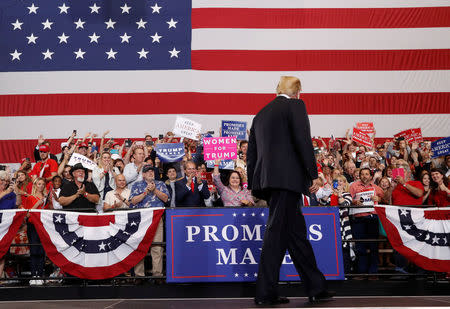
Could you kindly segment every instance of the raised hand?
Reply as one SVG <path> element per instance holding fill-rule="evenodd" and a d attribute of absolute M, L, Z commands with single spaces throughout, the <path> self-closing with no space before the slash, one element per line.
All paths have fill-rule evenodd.
<path fill-rule="evenodd" d="M 42 134 L 38 136 L 38 144 L 41 145 L 44 141 L 45 140 L 43 135 Z"/>

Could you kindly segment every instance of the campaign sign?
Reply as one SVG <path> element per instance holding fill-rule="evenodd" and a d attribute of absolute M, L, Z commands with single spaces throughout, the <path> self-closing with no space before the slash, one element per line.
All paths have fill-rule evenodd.
<path fill-rule="evenodd" d="M 157 144 L 156 147 L 156 153 L 161 162 L 166 163 L 176 162 L 181 161 L 183 157 L 185 154 L 184 144 L 182 143 L 169 143 L 165 144 Z"/>
<path fill-rule="evenodd" d="M 439 157 L 440 156 L 444 156 L 450 154 L 450 137 L 445 137 L 447 138 L 440 139 L 435 141 L 431 143 L 431 149 L 433 153 L 433 158 Z"/>
<path fill-rule="evenodd" d="M 221 160 L 219 164 L 219 169 L 232 170 L 234 170 L 235 166 L 235 162 L 232 160 Z M 214 168 L 215 162 L 216 161 L 206 161 L 207 168 Z"/>
<path fill-rule="evenodd" d="M 228 160 L 237 159 L 237 142 L 236 137 L 215 137 L 207 138 L 203 138 L 203 142 L 204 158 L 206 161 L 219 159 Z"/>
<path fill-rule="evenodd" d="M 357 128 L 354 127 L 353 129 L 352 140 L 363 145 L 370 147 L 372 147 L 372 142 L 370 136 L 365 133 Z"/>
<path fill-rule="evenodd" d="M 225 137 L 233 136 L 237 137 L 238 140 L 245 140 L 246 138 L 246 134 L 247 124 L 246 122 L 222 120 L 222 136 Z"/>
<path fill-rule="evenodd" d="M 370 134 L 374 133 L 374 126 L 373 122 L 358 122 L 356 126 L 356 128 L 365 133 Z"/>
<path fill-rule="evenodd" d="M 374 194 L 375 196 L 375 191 L 373 190 L 367 189 L 367 190 L 356 193 L 354 200 L 359 200 L 362 204 L 364 206 L 374 206 L 375 202 L 373 200 Z M 349 214 L 354 215 L 354 214 L 370 212 L 374 211 L 374 208 L 370 207 L 357 207 L 353 208 L 349 208 Z"/>
<path fill-rule="evenodd" d="M 266 221 L 268 216 L 268 208 L 246 207 L 226 207 L 220 208 L 185 209 L 167 209 L 165 222 L 167 245 L 167 282 L 250 282 L 256 280 Z M 338 207 L 302 207 L 305 218 L 308 238 L 314 250 L 318 266 L 328 280 L 344 280 L 344 275 L 342 259 L 341 240 Z M 293 281 L 300 279 L 288 252 L 283 259 L 280 275 L 280 281 Z"/>
<path fill-rule="evenodd" d="M 198 135 L 200 134 L 201 128 L 201 124 L 186 118 L 179 116 L 177 116 L 175 124 L 173 131 L 174 134 L 179 135 L 183 137 L 189 138 L 194 140 L 198 140 Z"/>
<path fill-rule="evenodd" d="M 84 166 L 83 167 L 88 169 L 93 170 L 96 168 L 97 168 L 97 164 L 91 160 L 86 157 L 82 155 L 77 153 L 73 153 L 68 163 L 69 166 L 73 166 L 78 163 L 80 163 Z"/>
<path fill-rule="evenodd" d="M 421 128 L 412 128 L 414 129 L 410 129 L 402 131 L 394 135 L 395 138 L 404 137 L 407 143 L 414 142 L 421 142 L 423 139 L 422 135 Z"/>

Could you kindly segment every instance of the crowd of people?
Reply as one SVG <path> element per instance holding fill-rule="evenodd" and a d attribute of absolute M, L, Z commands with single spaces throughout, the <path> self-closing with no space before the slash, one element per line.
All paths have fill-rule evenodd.
<path fill-rule="evenodd" d="M 234 169 L 220 169 L 220 160 L 214 161 L 214 168 L 208 168 L 203 156 L 202 142 L 184 138 L 185 156 L 178 162 L 162 163 L 155 150 L 155 144 L 181 142 L 171 131 L 155 139 L 147 134 L 144 138 L 134 141 L 127 139 L 120 143 L 107 136 L 109 132 L 105 132 L 99 140 L 95 135 L 88 134 L 83 138 L 77 139 L 75 130 L 65 143 L 61 143 L 61 152 L 57 155 L 50 153 L 50 142 L 41 135 L 33 152 L 34 161 L 25 157 L 20 163 L 20 167 L 16 172 L 6 165 L 0 167 L 0 209 L 52 209 L 102 212 L 125 208 L 178 207 L 267 206 L 266 201 L 255 198 L 247 188 L 246 161 L 248 142 L 244 140 L 238 142 L 238 157 L 234 162 Z M 314 194 L 303 197 L 304 205 L 340 206 L 341 229 L 346 272 L 378 274 L 378 266 L 383 262 L 378 253 L 378 243 L 362 242 L 351 243 L 350 240 L 379 238 L 383 231 L 373 207 L 374 204 L 400 205 L 434 205 L 440 207 L 450 205 L 450 156 L 432 158 L 430 141 L 408 143 L 402 138 L 388 140 L 380 144 L 373 143 L 373 148 L 355 143 L 347 134 L 346 138 L 325 140 L 313 137 L 313 145 L 319 173 L 320 189 Z M 41 246 L 11 247 L 11 254 L 30 254 L 30 267 L 33 278 L 29 284 L 40 285 L 44 282 L 38 278 L 44 275 L 45 254 Z M 39 243 L 39 237 L 33 225 L 25 222 L 13 242 L 18 243 Z M 158 277 L 163 275 L 163 247 L 151 246 L 152 267 L 151 274 Z M 80 163 L 68 165 L 74 152 L 84 156 L 96 164 L 95 168 L 89 169 Z M 386 263 L 395 263 L 397 270 L 406 272 L 409 264 L 394 252 L 394 256 Z M 134 267 L 134 274 L 139 277 L 147 274 L 143 260 Z M 160 221 L 155 237 L 154 242 L 163 242 L 163 220 Z M 4 276 L 5 257 L 0 262 L 0 275 Z M 284 162 L 273 162 L 273 169 Z"/>

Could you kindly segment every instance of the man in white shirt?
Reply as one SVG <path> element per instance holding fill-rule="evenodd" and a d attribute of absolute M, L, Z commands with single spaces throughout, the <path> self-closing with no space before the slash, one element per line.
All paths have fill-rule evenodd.
<path fill-rule="evenodd" d="M 103 210 L 105 211 L 110 209 L 125 208 L 129 207 L 130 202 L 128 201 L 131 193 L 131 190 L 126 187 L 126 180 L 124 175 L 120 174 L 115 176 L 115 185 L 116 189 L 107 193 L 103 205 Z"/>
<path fill-rule="evenodd" d="M 127 185 L 130 190 L 132 186 L 135 182 L 139 181 L 142 181 L 143 177 L 142 176 L 142 168 L 144 164 L 145 154 L 143 148 L 135 145 L 132 154 L 132 158 L 135 160 L 132 162 L 127 164 L 124 169 L 123 174 L 125 177 L 127 184 Z"/>

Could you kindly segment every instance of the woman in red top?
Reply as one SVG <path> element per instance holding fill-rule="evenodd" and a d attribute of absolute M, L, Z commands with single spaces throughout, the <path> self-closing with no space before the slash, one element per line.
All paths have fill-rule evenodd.
<path fill-rule="evenodd" d="M 428 199 L 428 205 L 435 205 L 439 207 L 444 207 L 450 205 L 450 190 L 448 178 L 447 178 L 442 170 L 435 168 L 431 169 L 431 177 L 432 181 L 431 185 L 432 189 Z"/>
<path fill-rule="evenodd" d="M 17 173 L 17 186 L 19 194 L 22 195 L 22 202 L 24 202 L 25 198 L 26 197 L 31 193 L 32 187 L 32 181 L 29 175 L 23 170 L 18 170 Z"/>
<path fill-rule="evenodd" d="M 46 182 L 44 178 L 39 177 L 34 180 L 31 195 L 27 197 L 26 202 L 22 205 L 27 209 L 39 209 L 48 208 L 46 186 Z M 34 278 L 38 277 L 42 277 L 44 274 L 44 270 L 45 258 L 44 251 L 41 245 L 30 245 L 30 264 L 31 272 L 33 279 L 28 283 L 31 285 L 43 285 L 43 280 Z M 40 244 L 40 240 L 36 230 L 34 226 L 31 222 L 27 222 L 27 233 L 28 239 L 30 244 Z"/>

